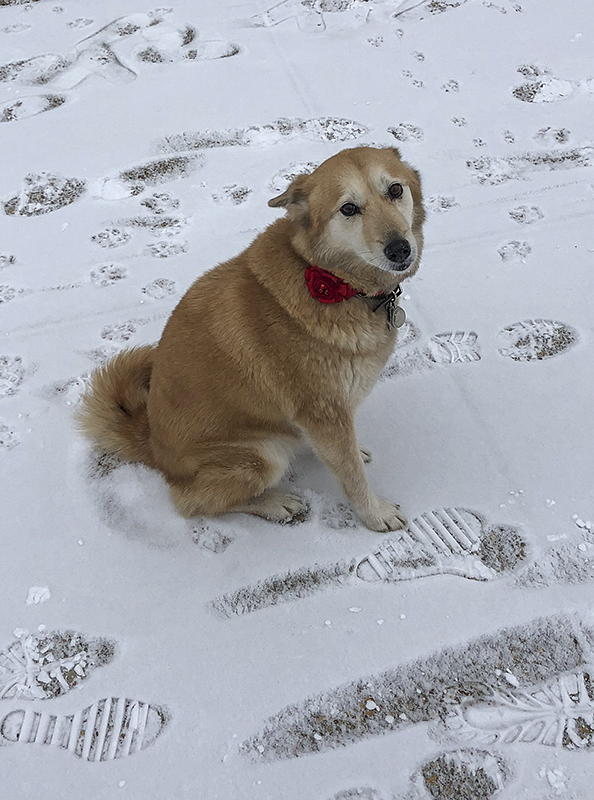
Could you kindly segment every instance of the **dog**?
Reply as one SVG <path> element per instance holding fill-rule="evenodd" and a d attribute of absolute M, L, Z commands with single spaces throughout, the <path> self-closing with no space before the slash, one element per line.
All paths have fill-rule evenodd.
<path fill-rule="evenodd" d="M 173 504 L 186 517 L 244 511 L 282 524 L 305 512 L 304 500 L 277 487 L 297 449 L 307 443 L 334 474 L 363 525 L 380 532 L 402 529 L 408 523 L 398 505 L 374 495 L 363 469 L 371 454 L 357 445 L 353 413 L 371 390 L 396 345 L 396 326 L 404 314 L 397 301 L 401 281 L 415 274 L 422 254 L 424 213 L 420 177 L 395 148 L 359 147 L 340 151 L 310 173 L 297 176 L 284 192 L 267 203 L 287 214 L 267 227 L 244 252 L 208 271 L 192 285 L 171 314 L 158 344 L 126 349 L 94 372 L 79 417 L 80 426 L 102 451 L 160 470 L 168 483 Z"/>

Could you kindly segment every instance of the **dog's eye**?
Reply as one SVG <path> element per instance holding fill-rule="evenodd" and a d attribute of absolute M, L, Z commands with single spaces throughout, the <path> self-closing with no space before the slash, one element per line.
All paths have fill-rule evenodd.
<path fill-rule="evenodd" d="M 349 217 L 353 216 L 361 210 L 354 203 L 348 202 L 341 206 L 340 211 L 344 216 Z"/>
<path fill-rule="evenodd" d="M 401 183 L 393 182 L 388 188 L 388 194 L 391 199 L 399 199 L 403 194 L 403 187 Z"/>

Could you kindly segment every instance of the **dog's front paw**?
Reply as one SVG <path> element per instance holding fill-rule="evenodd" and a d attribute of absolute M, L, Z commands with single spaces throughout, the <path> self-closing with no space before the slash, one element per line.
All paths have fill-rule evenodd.
<path fill-rule="evenodd" d="M 380 532 L 394 531 L 402 529 L 406 527 L 408 523 L 407 519 L 402 513 L 399 506 L 382 498 L 376 498 L 373 507 L 364 513 L 358 513 L 362 521 L 369 529 Z"/>

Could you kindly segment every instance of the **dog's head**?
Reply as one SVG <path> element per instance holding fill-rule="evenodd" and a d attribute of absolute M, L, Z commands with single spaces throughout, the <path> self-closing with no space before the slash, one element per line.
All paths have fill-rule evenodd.
<path fill-rule="evenodd" d="M 395 148 L 358 147 L 344 150 L 324 162 L 311 174 L 297 176 L 283 194 L 270 200 L 268 206 L 285 208 L 293 227 L 292 243 L 300 255 L 311 263 L 330 271 L 367 293 L 392 289 L 401 280 L 412 275 L 418 267 L 423 243 L 422 226 L 425 217 L 422 202 L 420 179 L 418 172 L 401 160 L 400 152 Z"/>

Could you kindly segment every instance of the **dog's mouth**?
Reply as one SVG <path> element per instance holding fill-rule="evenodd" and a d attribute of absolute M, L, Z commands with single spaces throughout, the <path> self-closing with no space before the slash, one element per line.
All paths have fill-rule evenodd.
<path fill-rule="evenodd" d="M 401 273 L 407 271 L 411 267 L 414 260 L 413 258 L 409 258 L 406 263 L 390 263 L 388 269 L 391 271 Z"/>
<path fill-rule="evenodd" d="M 416 248 L 409 240 L 402 236 L 395 236 L 386 243 L 383 249 L 383 254 L 387 268 L 391 271 L 402 273 L 406 271 L 413 264 L 416 257 Z"/>

